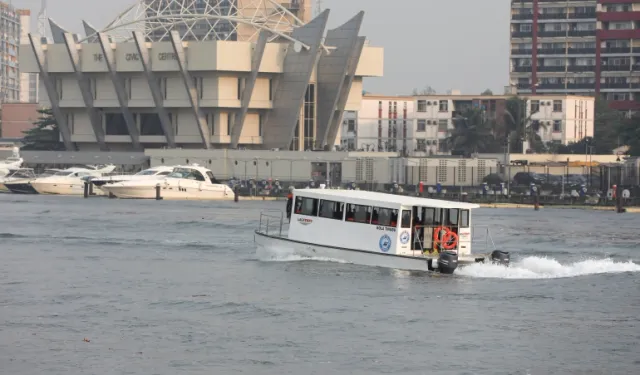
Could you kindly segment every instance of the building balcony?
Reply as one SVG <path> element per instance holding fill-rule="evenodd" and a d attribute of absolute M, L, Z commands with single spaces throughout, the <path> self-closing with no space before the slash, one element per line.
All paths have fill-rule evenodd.
<path fill-rule="evenodd" d="M 595 54 L 596 50 L 595 48 L 569 48 L 568 51 L 569 54 Z"/>
<path fill-rule="evenodd" d="M 518 20 L 532 20 L 533 16 L 533 15 L 529 13 L 530 14 L 512 14 L 511 19 L 515 21 Z"/>
<path fill-rule="evenodd" d="M 600 85 L 600 89 L 626 89 L 630 88 L 630 83 L 629 83 L 623 82 L 625 83 L 603 83 Z"/>
<path fill-rule="evenodd" d="M 565 89 L 565 84 L 563 83 L 542 83 L 537 86 L 538 91 L 539 90 L 561 90 Z"/>
<path fill-rule="evenodd" d="M 594 19 L 598 16 L 597 15 L 595 11 L 594 12 L 578 13 L 570 13 L 568 16 L 569 19 Z"/>
<path fill-rule="evenodd" d="M 567 35 L 567 31 L 539 31 L 537 35 L 539 36 L 537 37 L 566 37 Z"/>
<path fill-rule="evenodd" d="M 567 18 L 567 14 L 565 13 L 548 13 L 546 14 L 542 13 L 544 14 L 539 14 L 538 17 L 539 20 L 552 20 L 565 19 Z"/>
<path fill-rule="evenodd" d="M 513 49 L 511 52 L 512 55 L 522 55 L 531 56 L 532 54 L 532 49 Z"/>
<path fill-rule="evenodd" d="M 561 65 L 563 66 L 539 66 L 537 69 L 538 72 L 564 72 L 565 70 L 565 66 Z"/>
<path fill-rule="evenodd" d="M 614 72 L 631 71 L 630 65 L 602 65 L 601 68 L 602 71 Z"/>
<path fill-rule="evenodd" d="M 512 68 L 512 72 L 523 73 L 528 73 L 532 72 L 532 67 L 530 66 L 517 66 Z"/>
<path fill-rule="evenodd" d="M 595 72 L 595 65 L 570 65 L 567 70 L 570 72 L 582 73 L 583 72 Z"/>
<path fill-rule="evenodd" d="M 511 33 L 511 37 L 514 38 L 531 38 L 532 36 L 532 32 L 530 31 L 512 31 Z"/>
<path fill-rule="evenodd" d="M 629 53 L 631 52 L 631 48 L 629 47 L 608 47 L 610 48 L 605 48 L 601 50 L 601 53 L 604 54 L 612 54 Z"/>
<path fill-rule="evenodd" d="M 568 89 L 594 89 L 595 91 L 595 82 L 591 83 L 568 83 L 567 86 Z"/>
<path fill-rule="evenodd" d="M 566 51 L 565 49 L 548 49 L 540 48 L 542 49 L 538 49 L 538 54 L 541 55 L 541 54 L 548 55 L 563 55 L 567 52 Z"/>

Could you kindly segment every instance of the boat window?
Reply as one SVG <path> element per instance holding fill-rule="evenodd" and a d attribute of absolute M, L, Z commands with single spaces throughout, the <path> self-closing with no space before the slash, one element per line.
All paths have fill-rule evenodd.
<path fill-rule="evenodd" d="M 449 209 L 448 212 L 448 220 L 446 224 L 446 225 L 451 226 L 458 226 L 459 210 L 460 209 Z"/>
<path fill-rule="evenodd" d="M 168 171 L 163 171 L 165 172 L 161 172 L 156 175 L 166 176 L 170 174 L 172 172 Z"/>
<path fill-rule="evenodd" d="M 65 171 L 61 171 L 56 173 L 55 172 L 54 176 L 68 176 L 72 174 L 74 172 Z"/>
<path fill-rule="evenodd" d="M 410 228 L 411 226 L 411 210 L 403 210 L 402 213 L 401 227 L 404 228 Z"/>
<path fill-rule="evenodd" d="M 320 203 L 319 213 L 319 217 L 334 219 L 341 220 L 343 219 L 344 206 L 344 202 L 337 202 L 333 201 L 321 200 Z"/>
<path fill-rule="evenodd" d="M 371 219 L 371 214 L 372 208 L 369 206 L 358 205 L 352 204 L 347 204 L 347 208 L 345 220 L 360 223 L 370 223 Z"/>
<path fill-rule="evenodd" d="M 435 226 L 442 225 L 443 221 L 442 214 L 443 216 L 443 211 L 446 212 L 446 210 L 444 210 L 441 208 L 434 208 L 436 209 L 432 209 L 434 213 L 433 218 L 433 222 L 431 223 Z"/>
<path fill-rule="evenodd" d="M 317 216 L 318 206 L 318 199 L 316 199 L 305 197 L 296 197 L 295 208 L 295 213 L 300 215 L 313 216 Z"/>
<path fill-rule="evenodd" d="M 215 178 L 215 177 L 211 171 L 207 171 L 206 173 L 212 183 L 216 183 L 216 184 L 220 182 Z"/>
<path fill-rule="evenodd" d="M 135 174 L 138 175 L 154 175 L 158 172 L 155 170 L 144 170 L 137 173 Z"/>
<path fill-rule="evenodd" d="M 461 210 L 460 213 L 460 227 L 463 228 L 468 228 L 469 226 L 469 210 Z"/>
<path fill-rule="evenodd" d="M 188 179 L 200 181 L 205 181 L 204 177 L 199 171 L 187 168 L 175 168 L 171 174 L 170 173 L 169 177 L 176 178 Z"/>
<path fill-rule="evenodd" d="M 398 210 L 386 208 L 373 207 L 372 211 L 372 215 L 371 224 L 378 225 L 395 227 L 397 224 Z"/>
<path fill-rule="evenodd" d="M 439 209 L 432 208 L 426 207 L 428 208 L 424 208 L 423 215 L 423 220 L 422 224 L 426 227 L 432 227 L 438 224 L 440 221 L 439 215 L 440 215 Z"/>

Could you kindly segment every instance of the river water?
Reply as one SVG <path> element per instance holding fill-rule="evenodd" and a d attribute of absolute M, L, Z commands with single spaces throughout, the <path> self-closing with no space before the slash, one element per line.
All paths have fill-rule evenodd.
<path fill-rule="evenodd" d="M 512 266 L 473 265 L 450 277 L 272 255 L 261 259 L 256 258 L 252 232 L 262 208 L 284 208 L 284 202 L 200 202 L 140 201 L 0 194 L 0 373 L 9 374 L 489 374 L 640 374 L 640 255 L 640 215 L 571 210 L 476 209 L 473 223 L 490 225 L 497 246 L 512 252 Z"/>

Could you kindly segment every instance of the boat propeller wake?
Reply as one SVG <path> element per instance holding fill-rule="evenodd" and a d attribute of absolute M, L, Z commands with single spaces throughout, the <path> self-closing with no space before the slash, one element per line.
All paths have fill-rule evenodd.
<path fill-rule="evenodd" d="M 623 262 L 616 262 L 611 259 L 606 258 L 602 259 L 591 259 L 570 263 L 562 264 L 553 258 L 530 256 L 516 262 L 512 262 L 509 267 L 488 263 L 478 263 L 459 268 L 455 273 L 461 276 L 480 278 L 525 279 L 542 279 L 565 278 L 598 274 L 608 274 L 630 272 L 640 272 L 640 265 L 631 261 Z"/>

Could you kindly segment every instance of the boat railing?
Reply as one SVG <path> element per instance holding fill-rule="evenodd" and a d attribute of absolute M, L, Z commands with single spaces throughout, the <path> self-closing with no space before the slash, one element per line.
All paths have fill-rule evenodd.
<path fill-rule="evenodd" d="M 496 246 L 491 234 L 490 229 L 488 225 L 472 225 L 472 243 L 475 242 L 484 241 L 485 246 L 484 251 L 491 251 L 496 250 Z"/>
<path fill-rule="evenodd" d="M 259 223 L 258 232 L 268 235 L 273 235 L 282 236 L 282 232 L 284 220 L 284 214 L 282 210 L 274 209 L 266 209 L 261 211 Z"/>

